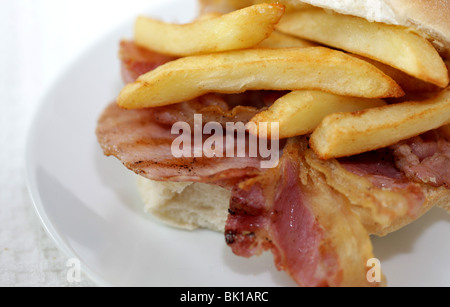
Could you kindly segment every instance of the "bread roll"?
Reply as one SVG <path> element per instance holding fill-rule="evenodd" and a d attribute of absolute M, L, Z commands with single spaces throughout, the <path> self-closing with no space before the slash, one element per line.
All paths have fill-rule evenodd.
<path fill-rule="evenodd" d="M 160 182 L 151 180 L 138 176 L 137 181 L 138 188 L 142 199 L 145 205 L 145 211 L 165 223 L 173 227 L 189 230 L 193 230 L 201 228 L 205 228 L 223 233 L 228 214 L 231 192 L 221 187 L 200 183 Z"/>

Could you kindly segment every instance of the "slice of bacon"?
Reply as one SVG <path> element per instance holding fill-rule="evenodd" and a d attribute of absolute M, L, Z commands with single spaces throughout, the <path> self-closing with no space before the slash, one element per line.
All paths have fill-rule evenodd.
<path fill-rule="evenodd" d="M 135 81 L 139 76 L 152 70 L 168 62 L 177 59 L 171 56 L 168 56 L 157 53 L 138 46 L 132 41 L 124 40 L 120 42 L 119 56 L 122 63 L 122 77 L 125 83 L 131 83 Z"/>
<path fill-rule="evenodd" d="M 247 124 L 253 117 L 275 101 L 282 94 L 269 91 L 251 91 L 240 94 L 232 94 L 228 95 L 218 94 L 209 94 L 202 96 L 190 101 L 162 107 L 154 108 L 154 116 L 157 121 L 162 124 L 171 126 L 178 122 L 187 122 L 192 128 L 194 125 L 194 114 L 201 114 L 204 122 L 216 122 L 225 127 L 227 123 L 239 123 Z"/>
<path fill-rule="evenodd" d="M 158 181 L 203 182 L 219 184 L 228 186 L 236 181 L 253 176 L 260 170 L 263 159 L 260 155 L 255 156 L 249 155 L 247 144 L 245 157 L 226 157 L 226 152 L 221 153 L 223 157 L 206 157 L 203 153 L 202 157 L 195 157 L 193 146 L 190 157 L 175 158 L 172 149 L 172 144 L 179 135 L 171 134 L 171 127 L 158 121 L 159 110 L 154 109 L 126 110 L 119 107 L 114 103 L 107 107 L 99 120 L 96 132 L 99 143 L 107 156 L 115 156 L 128 168 L 138 174 L 149 179 Z M 236 156 L 237 155 L 235 146 L 239 146 L 236 140 L 232 145 Z M 202 135 L 202 144 L 210 135 Z M 226 143 L 224 134 L 222 142 Z M 192 146 L 194 142 L 194 136 L 192 136 Z M 226 150 L 226 146 L 222 147 L 224 152 Z"/>
<path fill-rule="evenodd" d="M 409 179 L 417 182 L 421 182 L 436 187 L 444 186 L 450 188 L 450 142 L 447 140 L 436 131 L 432 131 L 425 134 L 399 143 L 391 147 L 397 168 L 403 172 Z"/>
<path fill-rule="evenodd" d="M 371 242 L 369 236 L 357 215 L 353 213 L 346 198 L 329 187 L 323 175 L 308 166 L 304 157 L 308 142 L 303 139 L 290 139 L 284 150 L 279 166 L 269 170 L 236 186 L 232 194 L 229 217 L 226 226 L 226 241 L 235 254 L 246 257 L 260 254 L 266 250 L 271 250 L 274 255 L 277 268 L 286 271 L 300 286 L 377 286 L 381 283 L 369 283 L 367 279 L 367 261 L 373 257 Z"/>
<path fill-rule="evenodd" d="M 425 197 L 422 187 L 418 184 L 411 181 L 400 171 L 395 166 L 392 153 L 386 149 L 337 160 L 333 159 L 326 161 L 321 160 L 311 151 L 306 152 L 306 159 L 311 166 L 325 176 L 328 184 L 346 197 L 352 205 L 352 210 L 358 214 L 365 227 L 371 234 L 384 235 L 394 230 L 394 225 L 402 226 L 406 220 L 413 221 L 426 212 L 424 207 Z"/>

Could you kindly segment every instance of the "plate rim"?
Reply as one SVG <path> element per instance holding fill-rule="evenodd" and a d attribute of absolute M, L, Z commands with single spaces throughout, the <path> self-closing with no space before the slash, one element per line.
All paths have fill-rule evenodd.
<path fill-rule="evenodd" d="M 135 17 L 130 17 L 116 25 L 112 28 L 99 35 L 97 40 L 95 40 L 85 46 L 67 62 L 59 68 L 55 76 L 50 82 L 43 94 L 35 100 L 37 105 L 32 115 L 28 125 L 25 137 L 25 141 L 24 168 L 23 173 L 28 194 L 32 204 L 33 209 L 39 220 L 41 226 L 60 252 L 69 259 L 74 258 L 79 259 L 82 265 L 81 272 L 93 282 L 96 286 L 103 287 L 111 287 L 113 284 L 100 277 L 85 263 L 77 257 L 76 252 L 65 243 L 61 235 L 55 228 L 54 224 L 48 216 L 46 211 L 41 192 L 38 187 L 35 170 L 36 158 L 33 156 L 37 134 L 41 116 L 45 111 L 47 105 L 51 104 L 51 96 L 60 83 L 63 78 L 70 74 L 70 71 L 96 47 L 101 45 L 102 42 L 111 40 L 112 36 L 133 22 Z M 149 2 L 144 11 L 151 12 L 166 7 L 171 4 L 163 0 L 156 0 Z M 194 2 L 198 0 L 171 0 L 172 3 L 189 1 Z"/>

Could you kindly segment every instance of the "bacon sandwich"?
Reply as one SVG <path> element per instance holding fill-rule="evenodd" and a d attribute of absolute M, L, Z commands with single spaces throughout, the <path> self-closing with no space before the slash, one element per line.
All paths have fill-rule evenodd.
<path fill-rule="evenodd" d="M 273 253 L 276 267 L 286 272 L 300 286 L 381 286 L 387 284 L 385 275 L 375 281 L 368 277 L 368 259 L 374 259 L 371 236 L 384 236 L 416 220 L 436 205 L 450 211 L 450 93 L 447 60 L 450 54 L 450 1 L 403 0 L 351 1 L 309 0 L 262 1 L 202 0 L 198 19 L 187 25 L 172 24 L 140 16 L 136 23 L 136 38 L 119 43 L 125 85 L 116 102 L 108 106 L 100 117 L 96 133 L 105 155 L 115 157 L 137 175 L 139 188 L 147 211 L 169 225 L 189 230 L 206 228 L 223 233 L 226 243 L 237 256 L 250 257 L 269 251 Z M 183 148 L 182 154 L 174 154 L 174 149 L 180 149 L 180 127 L 188 129 L 192 148 Z M 244 137 L 229 129 L 243 126 L 247 127 Z M 274 156 L 277 161 L 270 167 L 262 166 Z M 277 123 L 271 129 L 263 129 L 261 123 Z M 253 147 L 263 143 L 267 146 L 257 150 Z M 239 145 L 243 145 L 243 153 L 238 155 Z"/>

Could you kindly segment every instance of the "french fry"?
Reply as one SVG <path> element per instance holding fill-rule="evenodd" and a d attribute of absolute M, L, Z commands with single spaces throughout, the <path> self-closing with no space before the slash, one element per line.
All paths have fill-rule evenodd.
<path fill-rule="evenodd" d="M 259 4 L 226 14 L 216 18 L 211 18 L 201 19 L 185 25 L 168 23 L 140 16 L 137 20 L 135 26 L 135 41 L 137 45 L 164 54 L 176 56 L 185 56 L 249 48 L 256 45 L 270 36 L 274 29 L 275 24 L 278 22 L 284 13 L 284 6 L 275 4 Z"/>
<path fill-rule="evenodd" d="M 249 6 L 256 4 L 267 3 L 278 3 L 286 6 L 287 11 L 309 8 L 313 7 L 311 5 L 303 3 L 297 0 L 262 0 L 198 0 L 201 4 L 201 8 L 203 9 L 202 13 L 209 12 L 212 7 L 214 10 L 218 10 L 222 13 L 225 13 L 240 9 Z"/>
<path fill-rule="evenodd" d="M 338 112 L 350 112 L 362 110 L 373 107 L 377 107 L 387 105 L 382 99 L 368 99 L 356 98 L 345 96 L 340 96 L 319 91 L 314 91 L 306 90 L 304 91 L 294 91 L 280 98 L 267 110 L 257 114 L 252 120 L 257 125 L 249 125 L 253 128 L 257 128 L 259 123 L 264 122 L 270 123 L 275 122 L 279 123 L 279 139 L 308 134 L 314 131 L 314 130 L 327 115 Z M 267 138 L 278 137 L 271 135 L 270 126 L 268 124 L 267 135 L 263 135 L 258 131 L 250 130 L 250 133 L 258 135 Z"/>
<path fill-rule="evenodd" d="M 277 0 L 279 1 L 274 1 L 285 6 L 287 12 L 312 8 L 312 6 L 310 5 L 297 0 Z M 253 0 L 253 4 L 267 3 L 271 3 L 271 1 L 269 0 Z"/>
<path fill-rule="evenodd" d="M 264 40 L 255 47 L 260 48 L 284 48 L 301 47 L 306 48 L 304 47 L 309 47 L 318 46 L 318 44 L 293 36 L 282 33 L 278 31 L 273 31 L 267 39 Z M 202 14 L 195 20 L 203 20 L 217 18 L 223 16 L 221 13 L 213 12 L 210 12 Z"/>
<path fill-rule="evenodd" d="M 400 103 L 353 113 L 337 113 L 327 116 L 313 133 L 310 140 L 311 146 L 321 159 L 328 159 L 349 156 L 386 147 L 401 141 L 441 127 L 450 123 L 450 87 L 442 91 L 436 96 L 425 101 Z"/>
<path fill-rule="evenodd" d="M 254 0 L 199 0 L 200 6 L 201 10 L 202 9 L 201 13 L 209 13 L 211 9 L 212 8 L 220 13 L 226 13 L 240 9 L 251 5 L 254 4 Z"/>
<path fill-rule="evenodd" d="M 268 38 L 260 43 L 257 47 L 260 48 L 288 48 L 297 47 L 301 48 L 318 46 L 317 44 L 300 38 L 284 34 L 275 30 Z"/>
<path fill-rule="evenodd" d="M 341 52 L 322 47 L 311 47 L 309 48 L 253 49 L 235 51 L 182 58 L 165 64 L 152 71 L 139 77 L 137 81 L 126 86 L 119 95 L 118 100 L 119 106 L 130 109 L 164 106 L 189 100 L 210 92 L 229 93 L 240 93 L 249 90 L 290 90 L 313 89 L 334 93 L 339 95 L 370 98 L 397 97 L 404 95 L 403 91 L 392 79 L 370 64 Z"/>
<path fill-rule="evenodd" d="M 447 69 L 442 59 L 429 41 L 400 27 L 379 23 L 372 23 L 364 19 L 356 17 L 329 13 L 321 9 L 311 9 L 293 12 L 285 15 L 276 27 L 279 31 L 354 53 L 382 62 L 396 68 L 424 81 L 432 83 L 445 89 L 449 82 Z"/>

